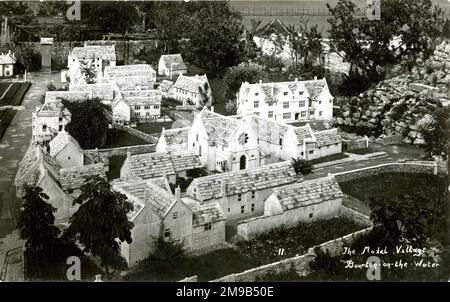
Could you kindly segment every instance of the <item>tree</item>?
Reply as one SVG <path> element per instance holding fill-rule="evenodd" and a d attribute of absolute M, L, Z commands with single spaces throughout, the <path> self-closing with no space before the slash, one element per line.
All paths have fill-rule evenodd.
<path fill-rule="evenodd" d="M 81 188 L 81 194 L 73 201 L 73 205 L 79 205 L 79 209 L 72 216 L 69 221 L 70 225 L 65 231 L 64 236 L 73 240 L 77 238 L 80 243 L 84 247 L 83 251 L 101 259 L 101 265 L 109 274 L 109 268 L 118 269 L 123 269 L 126 265 L 125 261 L 120 254 L 120 242 L 132 243 L 131 232 L 134 224 L 128 220 L 127 214 L 133 211 L 133 205 L 127 201 L 127 197 L 123 194 L 113 191 L 110 184 L 103 178 L 97 176 L 87 178 Z"/>
<path fill-rule="evenodd" d="M 67 124 L 65 128 L 78 142 L 83 149 L 90 149 L 102 147 L 105 143 L 109 127 L 109 117 L 111 114 L 111 109 L 109 106 L 102 104 L 100 99 L 96 98 L 90 99 L 81 102 L 71 102 L 67 100 L 62 101 L 64 105 L 71 113 L 71 121 Z"/>
<path fill-rule="evenodd" d="M 40 3 L 39 4 L 38 13 L 36 13 L 40 16 L 49 17 L 57 16 L 61 16 L 59 15 L 65 16 L 65 13 L 68 7 L 68 4 L 64 1 L 44 1 Z"/>
<path fill-rule="evenodd" d="M 292 160 L 291 162 L 295 171 L 297 175 L 299 174 L 306 175 L 310 174 L 313 172 L 314 166 L 308 161 L 302 158 L 296 158 L 298 159 L 292 158 Z"/>
<path fill-rule="evenodd" d="M 424 147 L 430 157 L 435 155 L 440 156 L 447 160 L 448 158 L 448 149 L 450 130 L 450 110 L 445 107 L 438 108 L 430 115 L 425 115 L 418 123 L 419 129 L 423 136 L 426 143 Z"/>
<path fill-rule="evenodd" d="M 292 65 L 294 70 L 299 68 L 300 62 L 302 60 L 303 69 L 307 69 L 316 63 L 316 61 L 320 60 L 323 51 L 321 42 L 322 36 L 318 29 L 318 25 L 317 24 L 308 29 L 308 20 L 303 22 L 302 22 L 298 28 L 294 26 L 288 26 L 289 35 L 288 38 L 291 47 L 291 51 Z"/>
<path fill-rule="evenodd" d="M 54 213 L 57 209 L 45 201 L 50 198 L 43 192 L 42 188 L 25 185 L 23 189 L 24 190 L 24 194 L 22 198 L 22 209 L 19 216 L 17 225 L 21 238 L 26 240 L 26 245 L 27 249 L 38 252 L 51 248 L 57 239 L 60 232 L 58 228 L 54 224 L 55 218 Z"/>
<path fill-rule="evenodd" d="M 25 1 L 2 1 L 0 7 L 0 16 L 4 16 L 8 17 L 10 22 L 17 24 L 29 25 L 37 23 L 37 19 L 34 12 L 28 5 Z"/>
<path fill-rule="evenodd" d="M 359 75 L 372 83 L 381 80 L 386 72 L 386 66 L 399 63 L 403 60 L 409 60 L 413 62 L 419 54 L 429 55 L 428 51 L 430 44 L 429 38 L 437 37 L 442 29 L 441 10 L 433 7 L 431 0 L 410 1 L 406 0 L 387 0 L 381 1 L 381 20 L 370 20 L 364 17 L 357 17 L 358 10 L 355 4 L 349 0 L 339 0 L 337 5 L 333 8 L 327 5 L 332 16 L 328 21 L 331 25 L 330 34 L 332 51 L 343 52 L 343 60 L 350 63 L 350 73 L 348 81 Z"/>
<path fill-rule="evenodd" d="M 378 233 L 384 235 L 383 242 L 387 245 L 394 246 L 405 240 L 414 245 L 418 245 L 423 244 L 432 234 L 436 223 L 435 216 L 438 209 L 436 204 L 427 202 L 424 198 L 418 197 L 413 198 L 409 196 L 398 196 L 388 200 L 381 198 L 371 199 L 370 204 L 371 213 L 370 217 L 374 224 L 374 227 L 379 230 Z"/>
<path fill-rule="evenodd" d="M 86 83 L 88 84 L 92 84 L 96 83 L 97 73 L 96 67 L 95 66 L 94 59 L 90 59 L 92 60 L 80 60 L 80 71 L 84 78 Z"/>
<path fill-rule="evenodd" d="M 200 67 L 217 73 L 225 68 L 236 65 L 241 62 L 245 54 L 245 40 L 242 35 L 243 31 L 243 26 L 241 20 L 241 16 L 236 10 L 232 9 L 229 3 L 224 1 L 216 1 L 212 2 L 206 1 L 194 2 L 186 3 L 186 12 L 189 17 L 188 19 L 189 29 L 186 34 L 186 39 L 184 47 L 184 52 L 189 59 L 195 64 Z"/>
<path fill-rule="evenodd" d="M 224 75 L 223 80 L 225 85 L 223 93 L 224 97 L 227 101 L 226 109 L 231 112 L 235 111 L 237 109 L 236 100 L 236 94 L 239 90 L 243 82 L 256 83 L 260 80 L 265 80 L 266 78 L 264 71 L 264 67 L 256 63 L 248 62 L 250 63 L 240 63 L 239 65 L 228 68 Z"/>

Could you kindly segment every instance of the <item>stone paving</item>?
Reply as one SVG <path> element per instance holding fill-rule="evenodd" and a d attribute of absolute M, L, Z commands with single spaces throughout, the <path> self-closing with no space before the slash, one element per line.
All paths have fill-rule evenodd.
<path fill-rule="evenodd" d="M 47 89 L 47 85 L 51 80 L 57 85 L 60 77 L 59 73 L 47 75 L 42 75 L 39 73 L 33 73 L 29 75 L 29 79 L 32 83 L 32 85 L 26 94 L 21 105 L 14 108 L 18 110 L 0 142 L 0 238 L 12 231 L 15 225 L 14 220 L 14 209 L 17 209 L 18 205 L 14 190 L 13 183 L 19 161 L 21 160 L 27 149 L 31 140 L 31 134 L 32 113 L 38 105 L 40 105 Z"/>

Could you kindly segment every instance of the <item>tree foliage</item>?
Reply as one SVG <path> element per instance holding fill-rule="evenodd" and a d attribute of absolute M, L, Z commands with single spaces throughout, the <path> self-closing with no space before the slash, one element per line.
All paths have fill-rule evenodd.
<path fill-rule="evenodd" d="M 81 194 L 74 200 L 73 205 L 79 205 L 78 210 L 72 216 L 69 221 L 70 225 L 65 231 L 64 236 L 71 239 L 77 239 L 84 247 L 83 251 L 101 259 L 101 265 L 108 271 L 109 268 L 120 269 L 125 267 L 125 261 L 120 254 L 120 242 L 132 243 L 131 230 L 135 225 L 128 220 L 127 214 L 133 211 L 133 205 L 128 201 L 126 196 L 111 189 L 111 185 L 101 177 L 96 176 L 87 178 L 85 182 L 81 187 Z"/>
<path fill-rule="evenodd" d="M 67 124 L 65 128 L 78 142 L 83 149 L 101 148 L 105 143 L 109 127 L 109 121 L 108 117 L 111 113 L 110 107 L 102 104 L 100 99 L 94 98 L 93 99 L 89 99 L 82 102 L 71 102 L 67 100 L 63 100 L 63 104 L 71 112 L 71 121 Z"/>
<path fill-rule="evenodd" d="M 294 69 L 298 68 L 300 63 L 305 69 L 312 66 L 316 64 L 317 61 L 321 59 L 322 51 L 323 51 L 321 42 L 322 38 L 322 35 L 318 29 L 318 25 L 317 24 L 308 28 L 308 20 L 301 23 L 298 27 L 291 25 L 288 28 L 289 33 L 288 40 L 291 47 L 291 51 L 292 65 Z"/>
<path fill-rule="evenodd" d="M 442 30 L 441 10 L 433 7 L 431 0 L 419 0 L 415 1 L 401 0 L 381 0 L 381 20 L 370 20 L 365 17 L 357 17 L 358 9 L 351 0 L 339 0 L 334 8 L 327 5 L 332 16 L 328 21 L 331 26 L 330 37 L 333 41 L 331 48 L 343 53 L 343 59 L 351 65 L 350 70 L 349 81 L 353 81 L 358 74 L 364 81 L 375 82 L 380 80 L 384 77 L 386 72 L 385 67 L 406 60 L 414 61 L 420 54 L 429 55 L 430 38 L 438 37 Z"/>
<path fill-rule="evenodd" d="M 26 244 L 27 248 L 33 251 L 39 251 L 50 248 L 55 242 L 60 232 L 58 228 L 54 225 L 55 219 L 54 213 L 57 210 L 52 205 L 46 202 L 50 198 L 43 192 L 42 188 L 25 185 L 23 189 L 24 190 L 24 194 L 22 198 L 22 209 L 18 218 L 17 227 L 20 233 L 21 238 L 26 240 Z"/>
<path fill-rule="evenodd" d="M 80 64 L 79 68 L 81 73 L 84 78 L 86 83 L 88 84 L 92 84 L 96 83 L 97 73 L 95 65 L 93 58 L 92 60 L 80 60 Z"/>
<path fill-rule="evenodd" d="M 450 130 L 450 112 L 449 108 L 443 107 L 435 110 L 431 116 L 426 116 L 421 120 L 419 122 L 419 128 L 424 137 L 425 143 L 425 149 L 430 156 L 441 156 L 445 159 L 449 158 L 448 157 L 448 149 Z"/>
<path fill-rule="evenodd" d="M 292 158 L 292 160 L 291 162 L 295 172 L 296 172 L 297 176 L 298 174 L 307 175 L 312 173 L 314 169 L 314 166 L 308 161 L 302 158 Z"/>
<path fill-rule="evenodd" d="M 241 20 L 241 15 L 231 7 L 229 3 L 224 1 L 213 1 L 215 2 L 203 1 L 199 2 L 198 1 L 186 3 L 186 15 L 189 16 L 187 21 L 189 25 L 185 36 L 184 51 L 185 55 L 195 64 L 200 67 L 214 72 L 218 72 L 228 67 L 236 65 L 241 62 L 245 54 L 245 42 L 242 36 L 243 30 L 243 26 Z"/>
<path fill-rule="evenodd" d="M 28 5 L 25 1 L 2 1 L 0 7 L 0 16 L 7 16 L 12 23 L 19 24 L 28 25 L 37 23 L 37 19 L 34 12 Z"/>

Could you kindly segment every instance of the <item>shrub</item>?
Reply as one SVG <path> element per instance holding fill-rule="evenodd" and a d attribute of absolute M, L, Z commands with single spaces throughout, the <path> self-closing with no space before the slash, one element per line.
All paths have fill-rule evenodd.
<path fill-rule="evenodd" d="M 295 171 L 298 176 L 298 174 L 307 175 L 312 173 L 314 168 L 311 162 L 304 160 L 306 159 L 300 158 L 296 158 L 298 159 L 292 158 L 292 164 Z"/>

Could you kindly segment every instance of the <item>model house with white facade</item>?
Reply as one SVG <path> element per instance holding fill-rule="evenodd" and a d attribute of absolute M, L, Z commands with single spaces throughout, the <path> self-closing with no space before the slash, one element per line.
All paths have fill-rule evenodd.
<path fill-rule="evenodd" d="M 16 59 L 14 53 L 13 53 L 9 50 L 7 54 L 0 53 L 0 77 L 13 77 L 14 75 L 14 64 L 16 63 Z"/>
<path fill-rule="evenodd" d="M 182 102 L 184 106 L 189 105 L 193 105 L 199 107 L 207 106 L 211 105 L 212 99 L 212 94 L 210 86 L 206 75 L 199 75 L 191 76 L 179 75 L 175 83 L 171 85 L 168 91 L 167 96 L 174 99 L 178 100 Z"/>
<path fill-rule="evenodd" d="M 135 64 L 133 65 L 107 66 L 104 71 L 104 78 L 110 82 L 118 82 L 120 86 L 124 86 L 127 79 L 134 82 L 138 82 L 137 80 L 143 81 L 143 87 L 146 87 L 146 89 L 153 89 L 156 81 L 156 72 L 151 65 L 147 64 Z M 122 87 L 123 89 L 128 87 Z"/>
<path fill-rule="evenodd" d="M 289 82 L 262 83 L 250 84 L 244 81 L 237 95 L 237 113 L 240 115 L 254 115 L 285 122 L 324 119 L 331 119 L 333 116 L 333 96 L 330 94 L 326 79 L 306 81 L 299 81 L 297 80 Z"/>
<path fill-rule="evenodd" d="M 186 74 L 187 72 L 187 68 L 185 64 L 181 55 L 182 54 L 170 54 L 168 55 L 162 55 L 158 63 L 158 74 L 172 78 L 176 77 L 179 75 Z"/>
<path fill-rule="evenodd" d="M 228 221 L 264 213 L 264 201 L 271 193 L 273 188 L 280 186 L 297 182 L 303 180 L 295 172 L 292 165 L 288 160 L 283 162 L 267 165 L 252 169 L 215 174 L 203 177 L 195 178 L 189 186 L 186 192 L 189 197 L 200 202 L 200 204 L 206 204 L 212 202 L 216 202 L 220 204 Z"/>
<path fill-rule="evenodd" d="M 83 47 L 74 47 L 68 57 L 68 72 L 71 84 L 86 84 L 85 78 L 81 71 L 81 67 L 83 64 L 95 70 L 97 81 L 103 77 L 103 73 L 106 66 L 115 66 L 116 62 L 115 45 L 88 45 Z"/>
<path fill-rule="evenodd" d="M 68 132 L 63 129 L 63 130 L 56 135 L 49 143 L 49 152 L 52 157 L 57 161 L 61 168 L 67 168 L 74 167 L 83 166 L 84 162 L 84 153 L 82 149 L 78 143 Z"/>
<path fill-rule="evenodd" d="M 111 103 L 119 94 L 119 90 L 114 84 L 108 83 L 96 83 L 92 84 L 69 84 L 69 91 L 79 92 L 83 92 L 88 93 L 87 99 L 99 99 L 103 103 L 107 105 L 111 104 Z"/>
<path fill-rule="evenodd" d="M 156 152 L 163 152 L 181 150 L 188 150 L 188 135 L 190 127 L 183 127 L 185 128 L 167 129 L 163 128 L 156 147 Z"/>
<path fill-rule="evenodd" d="M 161 178 L 148 181 L 135 177 L 116 179 L 112 183 L 112 189 L 126 195 L 129 201 L 133 203 L 134 209 L 127 217 L 134 223 L 134 227 L 131 231 L 132 243 L 122 243 L 121 248 L 122 255 L 130 266 L 136 265 L 138 261 L 147 258 L 154 249 L 154 243 L 157 238 L 179 240 L 189 252 L 219 245 L 225 242 L 225 219 L 223 213 L 218 204 L 203 205 L 193 204 L 188 205 L 181 199 L 179 187 L 175 191 L 175 195 L 162 183 Z"/>
<path fill-rule="evenodd" d="M 258 146 L 256 132 L 245 119 L 238 119 L 221 115 L 210 111 L 205 107 L 200 113 L 196 114 L 188 135 L 188 149 L 196 153 L 200 158 L 202 164 L 210 171 L 235 171 L 256 168 L 263 164 L 262 158 Z"/>
<path fill-rule="evenodd" d="M 148 90 L 136 90 L 122 91 L 122 97 L 127 104 L 129 105 L 130 109 L 130 119 L 152 119 L 157 120 L 161 115 L 161 108 L 162 96 L 160 91 L 153 89 Z"/>

